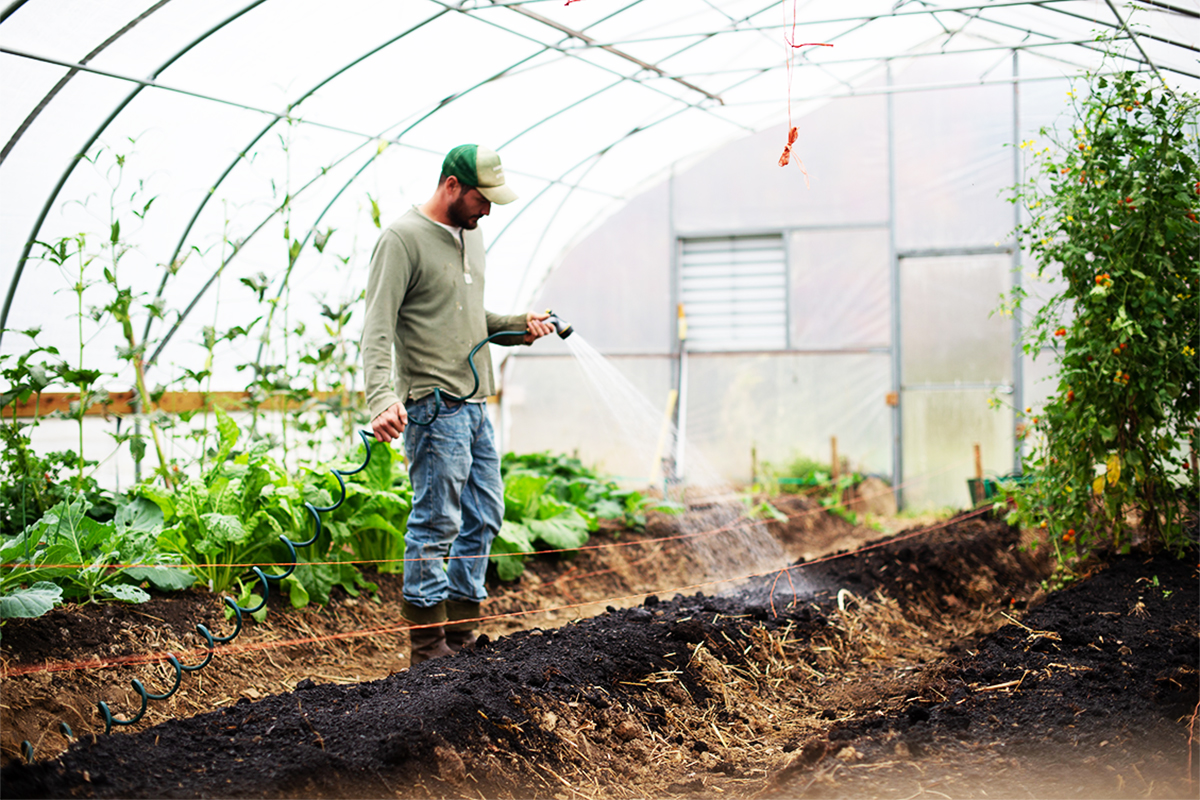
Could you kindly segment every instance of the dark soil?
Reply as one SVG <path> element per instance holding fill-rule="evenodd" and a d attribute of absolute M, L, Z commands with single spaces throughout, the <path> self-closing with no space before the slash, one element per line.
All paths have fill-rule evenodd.
<path fill-rule="evenodd" d="M 1038 588 L 1048 569 L 1015 528 L 979 515 L 883 538 L 821 514 L 800 498 L 776 501 L 792 520 L 770 526 L 786 553 L 810 559 L 723 593 L 644 594 L 652 587 L 695 585 L 687 546 L 659 541 L 670 522 L 659 520 L 644 534 L 609 529 L 596 539 L 614 544 L 567 561 L 537 561 L 516 586 L 496 587 L 487 614 L 557 610 L 488 621 L 490 639 L 459 655 L 406 669 L 396 575 L 379 575 L 379 602 L 340 596 L 330 607 L 298 613 L 276 608 L 263 626 L 247 623 L 250 649 L 225 653 L 183 681 L 196 681 L 138 725 L 95 736 L 94 701 L 105 696 L 120 716 L 135 707 L 119 687 L 134 673 L 157 686 L 167 674 L 162 666 L 86 668 L 84 660 L 149 654 L 195 640 L 195 623 L 227 631 L 219 606 L 203 592 L 170 595 L 143 606 L 72 607 L 4 626 L 4 797 L 485 797 L 1014 797 L 1196 797 L 1200 752 L 1193 734 L 1200 691 L 1197 555 L 1179 562 L 1164 555 L 1117 557 L 1071 588 L 1045 595 Z M 86 734 L 54 759 L 59 717 Z M 18 756 L 20 739 L 33 741 L 41 759 L 28 765 Z M 602 611 L 589 602 L 632 595 Z M 830 558 L 830 546 L 847 547 L 867 546 Z"/>

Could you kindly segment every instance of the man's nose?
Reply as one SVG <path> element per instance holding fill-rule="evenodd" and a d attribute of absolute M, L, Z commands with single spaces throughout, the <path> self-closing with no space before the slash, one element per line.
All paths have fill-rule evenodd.
<path fill-rule="evenodd" d="M 481 212 L 481 216 L 486 216 L 490 214 L 491 202 L 485 200 Z"/>

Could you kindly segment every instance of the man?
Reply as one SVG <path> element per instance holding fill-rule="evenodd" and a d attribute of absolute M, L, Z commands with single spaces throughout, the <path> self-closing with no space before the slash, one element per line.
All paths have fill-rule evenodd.
<path fill-rule="evenodd" d="M 402 434 L 414 496 L 406 534 L 403 615 L 414 627 L 411 631 L 411 664 L 447 655 L 472 644 L 481 601 L 486 598 L 485 576 L 491 544 L 502 523 L 504 505 L 500 463 L 484 401 L 494 392 L 489 348 L 483 346 L 475 357 L 479 389 L 464 402 L 456 400 L 472 391 L 475 379 L 467 359 L 472 348 L 486 337 L 506 330 L 526 333 L 497 339 L 497 344 L 529 344 L 554 330 L 545 313 L 499 316 L 484 310 L 484 246 L 477 222 L 491 211 L 491 203 L 506 204 L 517 198 L 506 183 L 498 154 L 484 147 L 472 144 L 456 147 L 446 155 L 436 192 L 423 206 L 413 208 L 383 231 L 372 254 L 366 296 L 366 315 L 361 345 L 367 400 L 376 439 L 388 443 Z"/>

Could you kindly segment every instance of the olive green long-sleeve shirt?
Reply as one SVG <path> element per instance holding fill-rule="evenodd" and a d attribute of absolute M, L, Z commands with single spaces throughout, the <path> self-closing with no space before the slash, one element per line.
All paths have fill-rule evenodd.
<path fill-rule="evenodd" d="M 370 265 L 366 294 L 366 311 L 361 344 L 367 405 L 372 419 L 397 402 L 421 398 L 438 388 L 460 398 L 472 390 L 474 379 L 467 359 L 472 348 L 489 335 L 503 331 L 525 331 L 526 315 L 495 315 L 483 308 L 485 254 L 480 230 L 462 230 L 462 249 L 450 231 L 429 219 L 415 207 L 384 229 L 375 247 Z M 471 398 L 481 399 L 495 393 L 490 349 L 485 346 L 474 357 L 480 385 Z M 519 344 L 523 339 L 499 336 L 497 344 Z"/>

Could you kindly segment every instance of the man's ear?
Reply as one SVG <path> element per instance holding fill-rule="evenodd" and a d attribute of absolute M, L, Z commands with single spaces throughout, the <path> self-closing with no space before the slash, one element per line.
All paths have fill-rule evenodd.
<path fill-rule="evenodd" d="M 444 185 L 445 189 L 454 196 L 460 193 L 461 189 L 461 184 L 455 175 L 450 175 L 445 178 Z"/>

